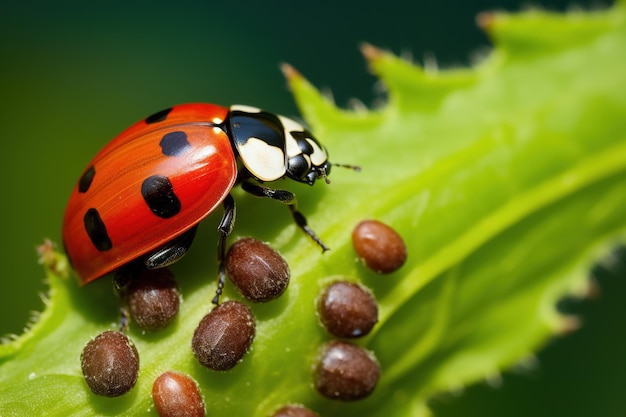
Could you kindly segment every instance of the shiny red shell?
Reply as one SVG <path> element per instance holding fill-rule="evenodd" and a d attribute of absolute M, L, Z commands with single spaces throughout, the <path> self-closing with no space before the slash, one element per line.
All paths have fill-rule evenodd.
<path fill-rule="evenodd" d="M 228 135 L 218 126 L 228 115 L 228 108 L 209 104 L 185 104 L 156 114 L 133 125 L 111 141 L 92 160 L 71 193 L 63 224 L 63 238 L 66 251 L 83 285 L 149 253 L 197 224 L 216 209 L 234 186 L 237 174 L 235 157 Z M 180 203 L 180 210 L 166 219 L 154 214 L 142 195 L 142 183 L 152 175 L 169 179 L 173 193 Z M 110 246 L 98 248 L 85 228 L 87 211 L 97 212 Z M 161 141 L 168 134 L 181 132 L 186 136 L 186 143 L 174 156 L 164 151 Z"/>

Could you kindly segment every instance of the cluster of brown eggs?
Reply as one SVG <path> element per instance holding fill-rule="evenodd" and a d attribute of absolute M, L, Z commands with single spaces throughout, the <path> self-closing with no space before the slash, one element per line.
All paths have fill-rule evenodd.
<path fill-rule="evenodd" d="M 354 401 L 369 396 L 377 384 L 380 374 L 380 366 L 373 353 L 349 341 L 367 335 L 378 321 L 378 304 L 371 291 L 359 283 L 347 281 L 335 281 L 323 289 L 317 300 L 317 312 L 321 324 L 333 338 L 322 347 L 315 366 L 314 385 L 319 393 L 328 398 L 344 401 Z M 193 335 L 192 351 L 199 363 L 212 370 L 221 371 L 228 370 L 241 361 L 253 342 L 256 330 L 255 318 L 251 310 L 243 302 L 232 300 L 216 306 L 200 322 Z M 244 238 L 235 242 L 228 251 L 224 265 L 228 276 L 245 299 L 251 302 L 267 302 L 283 294 L 288 285 L 290 277 L 289 266 L 280 254 L 264 243 L 252 238 Z M 99 395 L 113 397 L 126 393 L 136 384 L 139 368 L 139 355 L 131 340 L 121 331 L 105 331 L 86 344 L 81 355 L 81 364 L 86 383 L 93 392 Z M 124 306 L 135 324 L 144 329 L 159 329 L 171 322 L 178 312 L 180 297 L 174 278 L 166 268 L 152 271 L 142 271 L 120 290 Z M 354 229 L 352 237 L 354 249 L 361 261 L 369 268 L 378 273 L 391 273 L 403 265 L 407 255 L 403 240 L 393 229 L 378 221 L 368 220 L 362 222 Z M 169 370 L 158 377 L 153 384 L 152 397 L 159 416 L 206 416 L 205 406 L 197 385 L 189 376 Z M 316 416 L 314 412 L 301 405 L 286 405 L 274 412 L 272 417 L 303 416 Z"/>

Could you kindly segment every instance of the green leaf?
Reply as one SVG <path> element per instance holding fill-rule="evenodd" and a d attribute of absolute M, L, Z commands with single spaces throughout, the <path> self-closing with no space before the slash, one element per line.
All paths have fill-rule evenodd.
<path fill-rule="evenodd" d="M 422 68 L 367 44 L 361 48 L 371 68 L 388 89 L 388 104 L 376 110 L 345 111 L 337 108 L 290 66 L 284 67 L 299 107 L 319 139 L 329 148 L 332 162 L 361 164 L 362 173 L 334 168 L 331 185 L 291 185 L 311 226 L 333 250 L 323 255 L 291 222 L 286 209 L 283 216 L 274 216 L 275 204 L 236 192 L 240 214 L 233 238 L 251 235 L 267 241 L 287 258 L 293 275 L 288 290 L 279 300 L 251 307 L 257 319 L 257 335 L 252 349 L 231 372 L 217 373 L 202 368 L 194 359 L 189 345 L 195 326 L 210 309 L 215 286 L 205 252 L 216 243 L 215 220 L 205 221 L 190 255 L 174 267 L 184 299 L 178 320 L 162 332 L 143 333 L 131 326 L 130 334 L 141 356 L 141 369 L 137 386 L 127 395 L 113 399 L 94 396 L 83 381 L 79 362 L 80 352 L 90 337 L 116 326 L 117 303 L 107 277 L 79 289 L 75 280 L 64 278 L 65 257 L 47 250 L 44 261 L 50 288 L 45 309 L 27 332 L 0 345 L 0 416 L 46 415 L 156 415 L 150 396 L 151 384 L 161 372 L 172 369 L 187 373 L 200 384 L 210 416 L 270 416 L 273 409 L 290 402 L 302 403 L 323 415 L 414 416 L 429 415 L 427 402 L 433 395 L 491 377 L 529 357 L 553 336 L 574 329 L 574 319 L 559 315 L 554 305 L 564 295 L 584 296 L 589 288 L 585 273 L 591 263 L 624 238 L 626 227 L 626 73 L 626 18 L 623 0 L 610 10 L 561 14 L 533 11 L 517 14 L 482 14 L 478 22 L 491 35 L 497 48 L 476 68 L 440 71 Z M 331 339 L 319 325 L 315 310 L 316 296 L 327 283 L 342 276 L 371 287 L 379 302 L 379 322 L 371 334 L 357 342 L 374 352 L 383 367 L 380 382 L 371 397 L 351 404 L 323 399 L 312 386 L 312 369 L 322 343 Z M 390 275 L 378 276 L 356 261 L 350 239 L 352 228 L 365 218 L 376 218 L 392 226 L 404 237 L 410 254 L 404 267 Z M 228 282 L 224 299 L 240 298 Z"/>

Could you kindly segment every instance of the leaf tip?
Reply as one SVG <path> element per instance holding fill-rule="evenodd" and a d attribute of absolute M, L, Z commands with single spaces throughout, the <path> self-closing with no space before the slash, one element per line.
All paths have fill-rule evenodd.
<path fill-rule="evenodd" d="M 503 378 L 501 373 L 496 371 L 496 372 L 491 373 L 486 376 L 485 379 L 486 384 L 492 388 L 498 388 L 502 387 L 503 383 Z"/>
<path fill-rule="evenodd" d="M 592 279 L 587 281 L 587 284 L 583 290 L 583 294 L 582 295 L 585 299 L 590 300 L 598 300 L 601 295 L 601 288 L 599 284 L 596 280 Z"/>
<path fill-rule="evenodd" d="M 57 247 L 56 243 L 47 238 L 45 238 L 43 243 L 35 247 L 38 255 L 38 262 L 44 266 L 48 270 L 59 277 L 66 278 L 70 276 L 68 260 L 65 256 L 56 251 Z"/>
<path fill-rule="evenodd" d="M 489 33 L 493 26 L 497 16 L 497 13 L 493 11 L 485 11 L 477 14 L 475 18 L 476 25 L 482 30 L 487 33 Z"/>
<path fill-rule="evenodd" d="M 368 62 L 375 61 L 381 59 L 385 52 L 381 49 L 367 42 L 363 42 L 359 47 L 362 54 Z"/>
<path fill-rule="evenodd" d="M 557 330 L 558 334 L 563 335 L 568 335 L 578 330 L 581 326 L 581 320 L 579 317 L 572 315 L 566 315 L 562 317 L 561 321 Z"/>
<path fill-rule="evenodd" d="M 297 70 L 290 64 L 285 62 L 284 62 L 279 65 L 281 71 L 286 79 L 291 82 L 292 81 L 299 78 L 303 78 L 302 74 Z"/>

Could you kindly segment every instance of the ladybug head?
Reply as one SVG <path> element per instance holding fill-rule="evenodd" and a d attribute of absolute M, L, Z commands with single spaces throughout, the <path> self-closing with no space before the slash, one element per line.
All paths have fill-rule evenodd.
<path fill-rule="evenodd" d="M 323 178 L 327 184 L 329 181 L 327 177 L 330 173 L 331 165 L 328 159 L 327 153 L 323 146 L 316 140 L 310 132 L 306 130 L 287 132 L 287 167 L 286 176 L 297 181 L 313 185 L 317 179 Z"/>
<path fill-rule="evenodd" d="M 230 109 L 228 120 L 223 126 L 231 138 L 232 144 L 240 160 L 250 175 L 262 182 L 274 181 L 284 177 L 300 182 L 312 185 L 320 178 L 329 183 L 328 176 L 332 166 L 343 166 L 358 170 L 358 167 L 330 163 L 325 149 L 311 133 L 304 126 L 292 119 L 282 116 L 272 114 L 250 106 L 234 105 Z"/>

